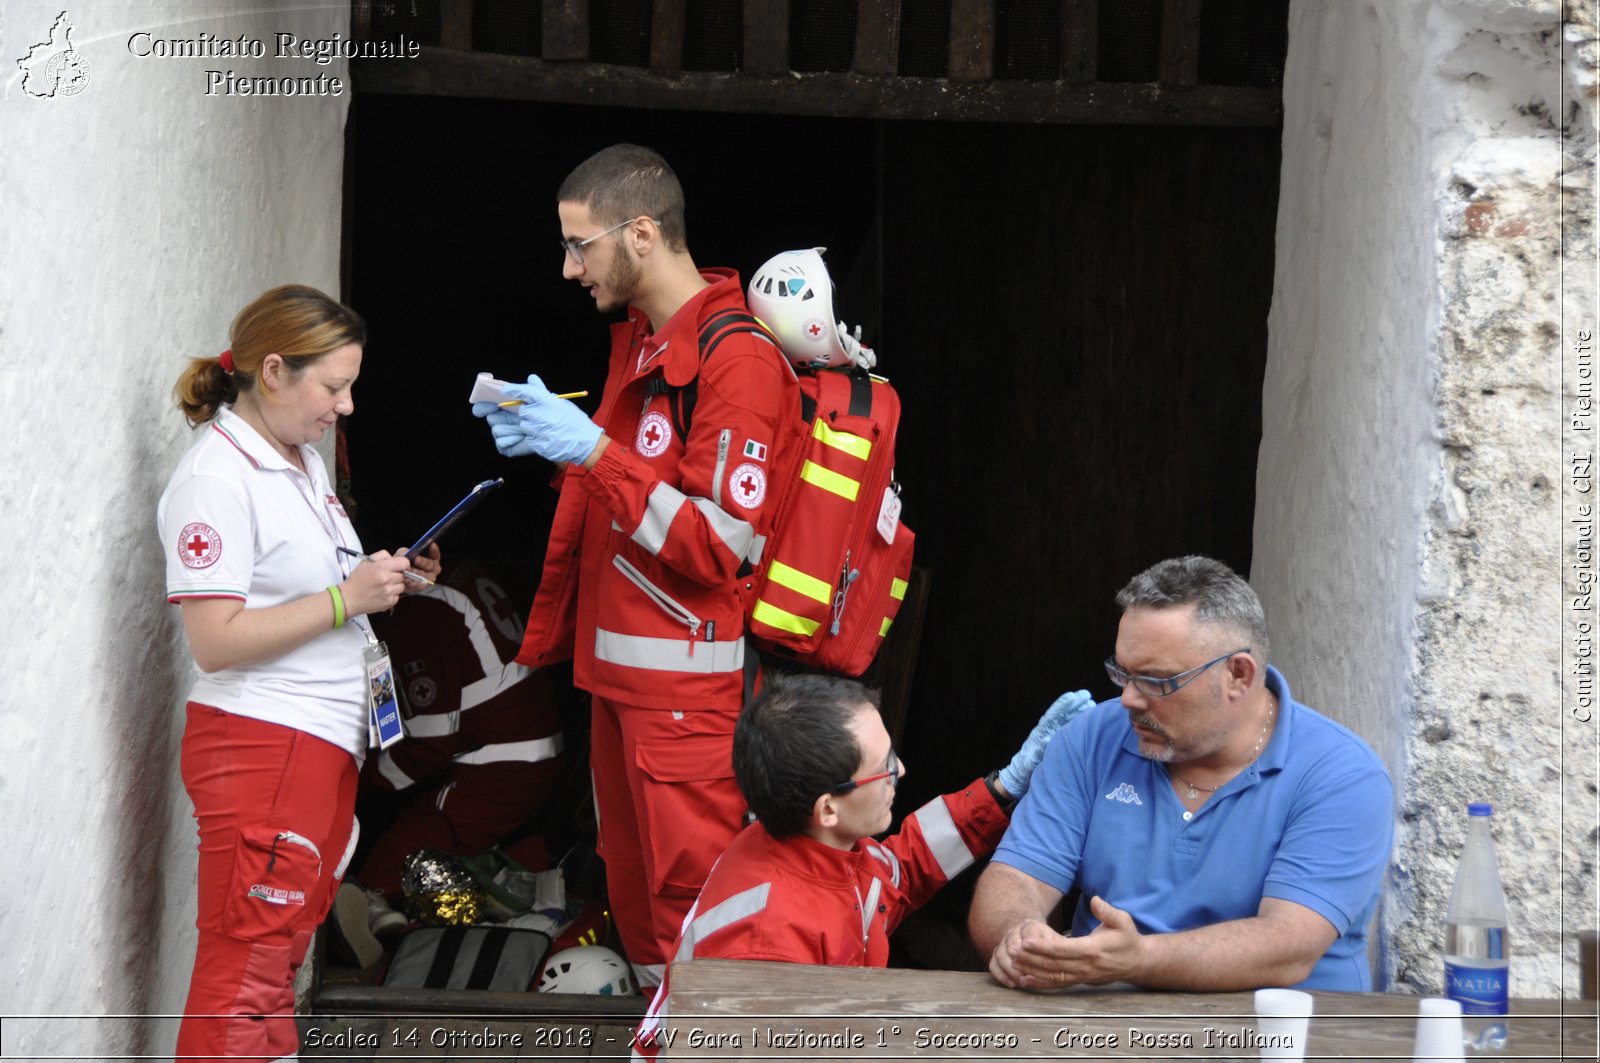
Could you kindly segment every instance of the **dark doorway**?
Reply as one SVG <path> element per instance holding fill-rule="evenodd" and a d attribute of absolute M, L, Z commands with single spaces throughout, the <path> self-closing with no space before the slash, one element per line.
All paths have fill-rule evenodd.
<path fill-rule="evenodd" d="M 1113 648 L 1116 589 L 1135 571 L 1168 555 L 1207 552 L 1248 573 L 1279 172 L 1279 131 L 1269 128 L 1060 126 L 751 116 L 364 94 L 351 107 L 349 298 L 370 320 L 372 341 L 347 439 L 362 535 L 375 545 L 405 542 L 479 479 L 503 474 L 508 486 L 450 534 L 443 547 L 483 559 L 528 604 L 554 502 L 547 464 L 500 458 L 464 401 L 479 370 L 516 380 L 535 370 L 559 390 L 601 387 L 606 332 L 581 289 L 561 280 L 554 191 L 573 164 L 604 145 L 629 139 L 661 150 L 687 188 L 690 245 L 700 265 L 734 266 L 744 278 L 777 250 L 825 244 L 846 321 L 862 322 L 905 406 L 898 450 L 906 522 L 918 532 L 917 562 L 931 573 L 931 594 L 902 752 L 911 769 L 898 802 L 902 813 L 1005 762 L 1049 701 L 1066 688 L 1112 694 L 1099 663 Z"/>

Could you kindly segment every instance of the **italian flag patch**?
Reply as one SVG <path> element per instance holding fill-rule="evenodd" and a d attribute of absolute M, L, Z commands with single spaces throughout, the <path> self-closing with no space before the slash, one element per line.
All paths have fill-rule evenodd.
<path fill-rule="evenodd" d="M 748 439 L 744 446 L 744 456 L 759 461 L 765 461 L 767 456 L 767 447 L 765 444 Z"/>

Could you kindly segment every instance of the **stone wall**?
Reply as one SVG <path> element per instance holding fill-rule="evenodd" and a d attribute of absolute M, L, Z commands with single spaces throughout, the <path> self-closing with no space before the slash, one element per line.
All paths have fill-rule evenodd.
<path fill-rule="evenodd" d="M 316 39 L 347 30 L 348 5 L 239 5 L 221 2 L 71 4 L 61 27 L 62 3 L 8 0 L 0 13 L 0 326 L 0 428 L 6 452 L 0 479 L 0 541 L 9 560 L 0 631 L 0 830 L 10 843 L 0 903 L 0 1001 L 6 1054 L 88 1058 L 170 1053 L 175 1030 L 169 1021 L 140 1018 L 26 1020 L 25 1015 L 150 1016 L 181 1011 L 193 948 L 195 838 L 176 754 L 191 666 L 174 610 L 163 601 L 164 561 L 154 527 L 155 501 L 191 437 L 169 394 L 186 358 L 219 353 L 235 310 L 269 286 L 295 279 L 337 292 L 344 122 L 349 94 L 276 98 L 207 95 L 209 68 L 244 76 L 348 78 L 343 59 L 327 65 L 272 57 L 278 31 Z M 246 38 L 265 42 L 264 59 L 139 57 L 129 39 L 143 30 L 159 39 Z"/>
<path fill-rule="evenodd" d="M 1286 666 L 1308 700 L 1357 727 L 1386 758 L 1397 784 L 1397 847 L 1381 923 L 1384 979 L 1394 988 L 1439 992 L 1445 916 L 1469 800 L 1492 801 L 1515 948 L 1512 993 L 1523 996 L 1577 995 L 1574 932 L 1594 917 L 1593 727 L 1568 726 L 1563 700 L 1563 337 L 1594 320 L 1592 241 L 1593 186 L 1592 26 L 1563 25 L 1559 3 L 1476 0 L 1424 4 L 1352 4 L 1335 0 L 1292 7 L 1278 260 L 1256 522 L 1256 579 L 1276 628 Z"/>

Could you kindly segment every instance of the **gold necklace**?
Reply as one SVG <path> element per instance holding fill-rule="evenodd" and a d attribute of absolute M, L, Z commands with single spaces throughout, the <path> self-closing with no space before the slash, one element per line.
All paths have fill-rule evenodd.
<path fill-rule="evenodd" d="M 1187 787 L 1185 798 L 1191 800 L 1197 798 L 1202 791 L 1212 795 L 1244 770 L 1254 763 L 1261 751 L 1275 719 L 1276 698 L 1269 693 L 1269 716 L 1246 764 L 1227 780 L 1215 786 L 1200 786 L 1189 781 L 1169 765 L 1169 772 Z"/>

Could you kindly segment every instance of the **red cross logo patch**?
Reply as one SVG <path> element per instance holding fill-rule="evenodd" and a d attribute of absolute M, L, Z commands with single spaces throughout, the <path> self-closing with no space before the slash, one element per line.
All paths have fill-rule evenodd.
<path fill-rule="evenodd" d="M 223 544 L 220 535 L 209 525 L 197 522 L 186 525 L 182 530 L 178 538 L 178 554 L 185 566 L 195 570 L 212 566 L 220 557 Z"/>
<path fill-rule="evenodd" d="M 761 505 L 764 499 L 767 487 L 766 475 L 761 466 L 751 463 L 743 463 L 734 469 L 728 482 L 730 494 L 734 502 L 747 509 L 753 509 Z"/>
<path fill-rule="evenodd" d="M 810 340 L 815 341 L 819 341 L 825 338 L 828 328 L 826 324 L 820 320 L 816 319 L 812 319 L 805 324 L 804 329 L 805 336 Z"/>
<path fill-rule="evenodd" d="M 666 450 L 672 439 L 672 431 L 670 423 L 664 415 L 658 412 L 651 412 L 641 420 L 636 434 L 635 451 L 643 457 L 651 458 L 659 455 Z"/>

